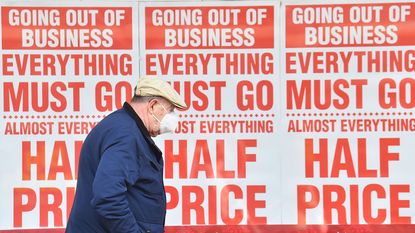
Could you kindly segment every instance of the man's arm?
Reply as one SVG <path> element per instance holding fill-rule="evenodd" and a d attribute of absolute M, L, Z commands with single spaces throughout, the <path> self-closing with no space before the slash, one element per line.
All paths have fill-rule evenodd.
<path fill-rule="evenodd" d="M 112 139 L 112 143 L 104 152 L 101 158 L 100 163 L 97 169 L 92 188 L 93 198 L 91 204 L 103 219 L 106 226 L 111 233 L 132 233 L 140 232 L 139 227 L 133 214 L 130 209 L 128 201 L 125 195 L 128 186 L 134 184 L 138 177 L 139 171 L 139 166 L 136 151 L 137 146 L 134 138 L 125 130 L 114 137 L 110 136 Z"/>

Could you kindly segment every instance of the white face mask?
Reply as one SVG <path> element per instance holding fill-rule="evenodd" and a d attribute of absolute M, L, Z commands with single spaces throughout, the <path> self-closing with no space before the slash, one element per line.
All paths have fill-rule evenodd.
<path fill-rule="evenodd" d="M 166 113 L 166 114 L 161 121 L 153 114 L 153 116 L 160 124 L 160 134 L 169 133 L 173 133 L 177 127 L 179 120 L 179 118 L 175 112 L 168 112 L 165 107 L 161 104 Z"/>

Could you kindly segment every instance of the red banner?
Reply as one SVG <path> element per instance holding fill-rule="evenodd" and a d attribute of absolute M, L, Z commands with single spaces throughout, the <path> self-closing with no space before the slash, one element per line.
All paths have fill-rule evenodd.
<path fill-rule="evenodd" d="M 4 7 L 1 9 L 2 25 L 2 48 L 7 49 L 111 49 L 132 49 L 132 19 L 131 8 L 70 7 Z"/>
<path fill-rule="evenodd" d="M 338 233 L 374 233 L 372 232 L 380 233 L 403 232 L 415 232 L 415 225 L 229 225 L 225 226 L 213 225 L 209 226 L 168 226 L 164 229 L 166 233 L 200 233 L 198 232 L 211 233 L 223 232 L 232 233 L 308 233 L 329 233 L 333 232 Z M 60 228 L 61 229 L 38 229 L 16 230 L 0 230 L 1 233 L 64 233 L 64 229 Z"/>
<path fill-rule="evenodd" d="M 380 46 L 415 45 L 414 38 L 415 34 L 413 28 L 415 21 L 414 3 L 396 3 L 386 4 L 376 3 L 378 4 L 319 5 L 287 6 L 286 11 L 286 48 L 311 47 L 337 47 L 360 46 Z"/>
<path fill-rule="evenodd" d="M 269 35 L 273 35 L 274 31 L 274 20 L 273 22 L 274 8 L 271 6 L 247 6 L 229 7 L 222 6 L 218 7 L 147 7 L 145 10 L 146 30 L 146 49 L 216 49 L 265 48 L 273 48 L 274 44 L 274 40 L 269 40 Z"/>

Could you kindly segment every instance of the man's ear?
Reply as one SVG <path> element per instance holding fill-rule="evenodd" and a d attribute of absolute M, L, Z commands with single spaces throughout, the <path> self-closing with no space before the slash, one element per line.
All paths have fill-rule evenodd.
<path fill-rule="evenodd" d="M 154 106 L 159 102 L 155 99 L 151 99 L 150 101 L 149 99 L 148 105 L 148 109 L 150 113 L 154 113 Z"/>

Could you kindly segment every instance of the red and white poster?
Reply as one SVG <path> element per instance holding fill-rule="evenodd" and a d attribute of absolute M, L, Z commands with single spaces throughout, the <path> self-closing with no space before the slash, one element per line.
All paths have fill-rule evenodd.
<path fill-rule="evenodd" d="M 413 144 L 415 95 L 414 62 L 414 32 L 412 28 L 415 21 L 415 2 L 347 2 L 303 4 L 300 0 L 283 5 L 284 27 L 282 33 L 282 74 L 281 79 L 282 91 L 283 137 L 286 142 L 279 152 L 282 159 L 281 185 L 282 189 L 282 222 L 286 224 L 308 224 L 339 225 L 344 227 L 327 228 L 341 232 L 397 232 L 414 232 L 415 203 Z M 385 224 L 378 228 L 372 225 Z"/>
<path fill-rule="evenodd" d="M 162 146 L 165 162 L 165 181 L 168 205 L 167 224 L 176 226 L 185 225 L 264 225 L 278 222 L 282 215 L 275 210 L 280 209 L 279 197 L 279 160 L 275 148 L 277 131 L 278 87 L 278 64 L 276 44 L 277 19 L 276 4 L 267 2 L 241 2 L 211 3 L 158 3 L 140 4 L 140 33 L 141 74 L 160 76 L 171 82 L 177 91 L 183 96 L 189 108 L 180 113 L 181 119 L 176 135 L 167 135 L 156 139 Z"/>
<path fill-rule="evenodd" d="M 67 2 L 45 1 L 19 2 L 1 1 L 0 124 L 0 232 L 63 232 L 74 196 L 79 152 L 86 135 L 101 120 L 131 98 L 134 86 L 141 75 L 156 75 L 170 82 L 184 98 L 189 108 L 179 112 L 180 120 L 176 133 L 156 137 L 155 141 L 164 154 L 164 174 L 167 202 L 166 232 L 378 232 L 415 232 L 415 178 L 413 147 L 415 124 L 415 30 L 415 1 L 286 1 L 115 1 L 75 1 Z"/>
<path fill-rule="evenodd" d="M 81 3 L 76 1 L 71 3 L 43 2 L 37 3 L 8 5 L 2 2 L 1 7 L 1 98 L 0 105 L 1 111 L 0 188 L 1 192 L 0 207 L 0 230 L 14 230 L 21 233 L 23 229 L 52 228 L 64 228 L 71 208 L 75 190 L 79 152 L 85 137 L 92 128 L 108 114 L 121 106 L 126 99 L 132 97 L 132 87 L 136 82 L 138 70 L 132 68 L 138 64 L 138 44 L 135 39 L 138 29 L 132 25 L 136 20 L 138 4 L 120 2 L 115 8 L 113 4 L 98 2 Z"/>

